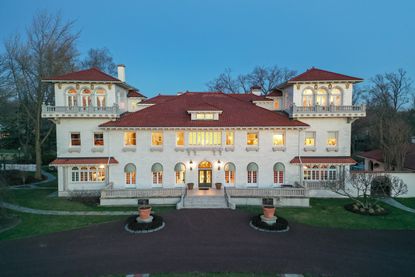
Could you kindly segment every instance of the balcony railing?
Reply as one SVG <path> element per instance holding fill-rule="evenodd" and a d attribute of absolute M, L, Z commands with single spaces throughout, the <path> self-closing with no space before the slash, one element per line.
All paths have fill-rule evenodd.
<path fill-rule="evenodd" d="M 327 106 L 322 106 L 318 105 L 310 106 L 298 106 L 294 105 L 287 111 L 291 117 L 304 116 L 308 117 L 324 115 L 331 116 L 348 116 L 361 117 L 366 115 L 366 109 L 365 105 L 360 105 L 338 106 L 333 105 Z"/>
<path fill-rule="evenodd" d="M 113 106 L 107 107 L 87 106 L 89 107 L 77 106 L 53 106 L 44 104 L 42 107 L 42 117 L 46 118 L 67 117 L 119 117 L 120 113 L 120 109 L 119 109 L 118 105 L 114 104 Z"/>
<path fill-rule="evenodd" d="M 280 188 L 233 188 L 225 187 L 226 193 L 229 197 L 242 198 L 251 198 L 249 197 L 258 198 L 265 198 L 286 197 L 308 197 L 308 189 L 301 187 L 296 187 L 290 188 L 292 187 Z"/>
<path fill-rule="evenodd" d="M 109 199 L 126 198 L 138 198 L 136 199 L 144 198 L 142 199 L 151 198 L 180 198 L 184 192 L 184 188 L 163 188 L 141 189 L 118 189 L 112 188 L 112 185 L 108 186 L 101 191 L 101 198 Z"/>

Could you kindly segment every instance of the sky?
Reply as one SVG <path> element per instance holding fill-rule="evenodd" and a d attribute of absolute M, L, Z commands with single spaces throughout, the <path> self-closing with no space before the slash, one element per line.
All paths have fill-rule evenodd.
<path fill-rule="evenodd" d="M 276 65 L 296 70 L 300 73 L 313 66 L 324 69 L 367 79 L 379 73 L 394 71 L 400 68 L 405 68 L 415 81 L 415 1 L 355 0 L 340 1 L 330 0 L 292 0 L 288 1 L 276 0 L 203 0 L 142 1 L 138 0 L 101 1 L 15 0 L 0 0 L 0 42 L 16 32 L 22 33 L 38 11 L 60 12 L 65 20 L 76 20 L 75 31 L 82 31 L 78 43 L 79 51 L 85 54 L 88 49 L 106 47 L 110 50 L 115 62 L 125 64 L 127 82 L 136 87 L 145 95 L 152 96 L 160 93 L 171 94 L 181 91 L 207 91 L 206 83 L 229 67 L 234 74 L 249 73 L 256 65 L 267 66 Z M 4 50 L 1 42 L 0 53 Z"/>

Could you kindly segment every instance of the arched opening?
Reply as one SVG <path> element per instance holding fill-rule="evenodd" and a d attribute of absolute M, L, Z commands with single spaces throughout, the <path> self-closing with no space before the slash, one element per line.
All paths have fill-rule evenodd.
<path fill-rule="evenodd" d="M 342 93 L 340 89 L 338 88 L 333 88 L 330 93 L 330 105 L 337 106 L 341 106 L 342 102 Z"/>
<path fill-rule="evenodd" d="M 82 103 L 82 107 L 86 108 L 90 106 L 92 106 L 92 93 L 90 89 L 83 89 L 81 95 Z"/>
<path fill-rule="evenodd" d="M 134 164 L 130 163 L 126 165 L 124 169 L 125 179 L 125 184 L 128 185 L 132 185 L 136 184 L 136 167 Z"/>
<path fill-rule="evenodd" d="M 77 102 L 77 91 L 73 88 L 72 88 L 67 91 L 67 106 L 71 108 L 74 107 L 76 107 L 78 105 Z"/>
<path fill-rule="evenodd" d="M 106 93 L 105 89 L 101 88 L 99 88 L 95 90 L 96 104 L 97 107 L 100 108 L 105 108 L 106 104 Z"/>
<path fill-rule="evenodd" d="M 230 162 L 229 162 L 224 165 L 225 176 L 225 184 L 232 185 L 236 184 L 235 183 L 235 176 L 236 168 L 234 164 Z"/>
<path fill-rule="evenodd" d="M 185 184 L 185 178 L 186 168 L 184 164 L 182 163 L 177 163 L 174 168 L 176 177 L 176 184 L 181 185 L 181 184 Z"/>
<path fill-rule="evenodd" d="M 327 106 L 327 100 L 328 94 L 326 89 L 322 88 L 319 88 L 316 94 L 316 105 L 323 106 Z"/>
<path fill-rule="evenodd" d="M 278 162 L 278 163 L 275 164 L 273 169 L 274 173 L 274 184 L 283 184 L 284 182 L 285 168 L 283 164 Z"/>
<path fill-rule="evenodd" d="M 160 163 L 157 163 L 153 164 L 151 169 L 152 171 L 153 176 L 152 181 L 153 181 L 153 185 L 162 185 L 163 181 L 163 167 Z"/>
<path fill-rule="evenodd" d="M 302 100 L 303 106 L 309 107 L 313 106 L 313 90 L 309 88 L 308 88 L 303 91 Z"/>
<path fill-rule="evenodd" d="M 198 185 L 199 189 L 208 189 L 212 187 L 212 163 L 211 163 L 208 161 L 203 161 L 199 163 L 198 169 Z"/>

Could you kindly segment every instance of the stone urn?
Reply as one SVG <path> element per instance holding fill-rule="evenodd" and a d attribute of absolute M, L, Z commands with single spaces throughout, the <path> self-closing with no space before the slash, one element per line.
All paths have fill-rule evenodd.
<path fill-rule="evenodd" d="M 274 218 L 276 208 L 273 206 L 263 206 L 263 213 L 264 217 L 269 219 Z"/>
<path fill-rule="evenodd" d="M 145 220 L 149 218 L 151 213 L 152 208 L 150 207 L 152 206 L 141 206 L 140 208 L 139 206 L 138 212 L 139 210 L 139 215 L 140 219 Z"/>
<path fill-rule="evenodd" d="M 192 190 L 194 186 L 194 183 L 187 183 L 187 188 L 190 190 Z"/>
<path fill-rule="evenodd" d="M 215 186 L 217 190 L 221 190 L 222 186 L 222 183 L 215 183 Z"/>

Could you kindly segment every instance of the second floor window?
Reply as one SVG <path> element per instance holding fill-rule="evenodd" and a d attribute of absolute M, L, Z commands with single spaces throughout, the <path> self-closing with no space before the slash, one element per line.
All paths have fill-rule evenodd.
<path fill-rule="evenodd" d="M 82 101 L 82 105 L 83 107 L 87 107 L 92 106 L 92 95 L 91 90 L 87 89 L 83 89 L 82 92 L 81 97 Z"/>
<path fill-rule="evenodd" d="M 285 145 L 285 133 L 282 131 L 278 132 L 277 132 L 273 134 L 273 145 L 276 146 L 281 146 Z"/>
<path fill-rule="evenodd" d="M 176 132 L 176 146 L 184 146 L 184 133 L 183 131 L 180 131 Z"/>
<path fill-rule="evenodd" d="M 304 145 L 307 147 L 314 147 L 315 145 L 315 132 L 305 132 L 305 136 Z"/>
<path fill-rule="evenodd" d="M 199 132 L 189 132 L 189 145 L 194 146 L 208 146 L 221 145 L 221 132 L 219 131 L 203 131 Z"/>
<path fill-rule="evenodd" d="M 322 88 L 319 88 L 316 95 L 316 105 L 323 106 L 327 106 L 327 90 Z"/>
<path fill-rule="evenodd" d="M 103 133 L 94 133 L 94 146 L 103 146 L 104 144 L 104 137 Z"/>
<path fill-rule="evenodd" d="M 68 107 L 73 107 L 77 106 L 77 91 L 74 89 L 69 89 L 67 93 L 67 101 Z"/>
<path fill-rule="evenodd" d="M 95 91 L 96 97 L 96 106 L 100 108 L 104 108 L 106 105 L 106 91 L 104 89 L 100 88 L 99 88 Z"/>
<path fill-rule="evenodd" d="M 152 138 L 151 142 L 152 146 L 162 146 L 163 144 L 163 133 L 161 132 L 152 132 Z"/>
<path fill-rule="evenodd" d="M 310 89 L 305 89 L 303 92 L 302 100 L 303 104 L 303 106 L 309 106 L 307 107 L 313 106 L 313 91 Z"/>
<path fill-rule="evenodd" d="M 254 132 L 255 133 L 247 133 L 247 145 L 252 146 L 257 146 L 259 141 L 258 137 L 258 133 Z"/>
<path fill-rule="evenodd" d="M 226 134 L 226 145 L 231 146 L 235 145 L 234 144 L 234 132 L 230 131 L 227 131 Z"/>
<path fill-rule="evenodd" d="M 136 144 L 136 133 L 134 132 L 125 132 L 124 135 L 124 146 L 135 146 Z"/>
<path fill-rule="evenodd" d="M 78 132 L 74 132 L 72 133 L 71 134 L 71 146 L 81 146 L 81 140 L 80 133 Z"/>
<path fill-rule="evenodd" d="M 336 147 L 337 145 L 338 132 L 336 131 L 330 131 L 328 132 L 327 145 L 329 147 Z"/>

